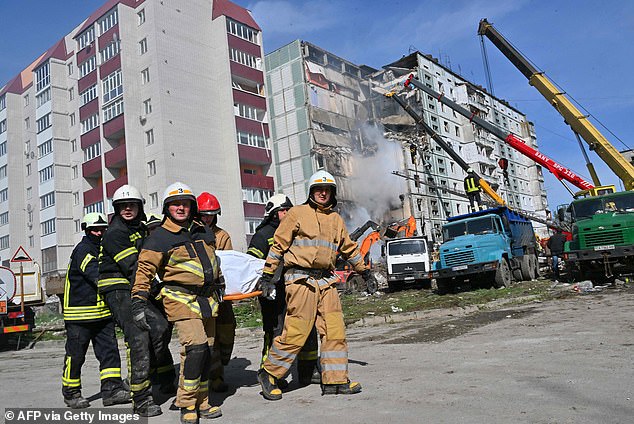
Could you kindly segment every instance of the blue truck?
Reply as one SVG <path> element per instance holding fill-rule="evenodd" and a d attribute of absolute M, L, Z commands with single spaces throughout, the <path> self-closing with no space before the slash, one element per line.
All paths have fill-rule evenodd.
<path fill-rule="evenodd" d="M 434 263 L 431 275 L 436 281 L 439 294 L 444 294 L 467 282 L 473 287 L 481 286 L 488 287 L 492 285 L 497 288 L 510 286 L 512 281 L 531 280 L 537 277 L 539 268 L 537 256 L 536 239 L 531 221 L 524 216 L 503 206 L 448 218 L 448 222 L 443 227 L 443 242 L 439 248 L 439 260 Z"/>

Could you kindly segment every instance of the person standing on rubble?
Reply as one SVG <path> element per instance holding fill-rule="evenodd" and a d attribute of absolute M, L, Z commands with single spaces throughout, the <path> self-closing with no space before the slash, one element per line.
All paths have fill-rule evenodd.
<path fill-rule="evenodd" d="M 197 200 L 189 186 L 178 182 L 167 187 L 163 196 L 163 213 L 167 216 L 161 226 L 152 232 L 139 255 L 138 267 L 132 291 L 132 298 L 141 305 L 147 302 L 153 277 L 157 274 L 162 281 L 161 298 L 169 321 L 175 324 L 184 357 L 180 367 L 179 385 L 175 405 L 180 408 L 180 420 L 182 424 L 196 424 L 199 418 L 206 419 L 220 417 L 222 413 L 219 407 L 211 406 L 208 398 L 209 362 L 212 355 L 215 326 L 215 321 L 224 292 L 224 281 L 215 252 L 215 237 L 210 229 L 194 218 L 197 214 Z M 144 313 L 139 313 L 138 320 L 145 321 Z"/>
<path fill-rule="evenodd" d="M 228 392 L 228 386 L 225 382 L 224 375 L 224 366 L 228 365 L 232 354 L 235 338 L 235 334 L 237 325 L 233 308 L 232 301 L 222 301 L 219 307 L 218 314 L 215 320 L 215 336 L 213 342 L 213 354 L 210 360 L 210 389 L 216 392 Z M 216 196 L 207 192 L 203 192 L 197 198 L 198 213 L 201 221 L 214 233 L 216 246 L 216 250 L 233 250 L 231 239 L 228 233 L 217 225 L 219 215 L 221 215 L 221 206 Z"/>
<path fill-rule="evenodd" d="M 97 289 L 99 244 L 108 225 L 106 216 L 101 213 L 93 212 L 85 215 L 80 223 L 85 235 L 72 252 L 65 280 L 63 313 L 66 335 L 66 352 L 63 370 L 62 385 L 62 392 L 65 404 L 73 409 L 87 408 L 91 403 L 81 395 L 81 370 L 90 342 L 99 362 L 102 400 L 104 406 L 129 403 L 130 399 L 129 391 L 124 388 L 121 376 L 121 364 L 114 324 L 111 313 Z"/>
<path fill-rule="evenodd" d="M 559 280 L 560 276 L 559 269 L 559 258 L 563 255 L 566 238 L 560 229 L 555 229 L 555 233 L 548 239 L 547 245 L 550 251 L 552 259 L 552 268 L 553 274 L 555 281 Z"/>
<path fill-rule="evenodd" d="M 112 201 L 114 212 L 108 230 L 102 239 L 99 257 L 99 273 L 98 288 L 110 310 L 117 325 L 122 329 L 128 349 L 128 358 L 130 365 L 130 388 L 132 395 L 134 412 L 141 416 L 156 416 L 162 413 L 161 408 L 153 402 L 149 377 L 150 361 L 150 339 L 148 330 L 140 328 L 135 322 L 135 304 L 131 301 L 130 292 L 136 271 L 138 255 L 146 235 L 144 222 L 147 218 L 143 209 L 144 200 L 140 192 L 136 187 L 126 184 L 117 189 L 113 195 Z"/>
<path fill-rule="evenodd" d="M 475 203 L 477 202 L 479 210 L 482 210 L 481 194 L 480 181 L 480 177 L 474 172 L 472 168 L 467 168 L 467 175 L 464 180 L 464 188 L 469 200 L 471 212 L 476 212 Z"/>
<path fill-rule="evenodd" d="M 348 379 L 348 352 L 342 308 L 336 286 L 338 279 L 333 272 L 338 252 L 342 255 L 367 282 L 373 278 L 361 255 L 357 244 L 351 240 L 340 215 L 333 210 L 336 205 L 336 182 L 332 175 L 324 171 L 319 171 L 310 177 L 308 200 L 302 205 L 291 208 L 275 232 L 273 245 L 269 252 L 259 284 L 263 297 L 270 298 L 275 289 L 274 274 L 284 260 L 287 308 L 282 335 L 275 338 L 258 376 L 263 396 L 270 401 L 283 398 L 277 382 L 286 376 L 315 324 L 321 338 L 320 362 L 322 373 L 322 394 L 353 394 L 361 392 L 361 384 Z"/>
<path fill-rule="evenodd" d="M 281 275 L 282 266 L 278 266 L 278 273 L 272 281 L 275 285 L 275 299 L 259 297 L 264 335 L 262 354 L 260 365 L 260 370 L 267 357 L 275 337 L 281 336 L 284 325 L 284 319 L 286 312 L 285 283 Z M 274 233 L 289 210 L 293 205 L 290 199 L 282 194 L 276 194 L 269 199 L 265 206 L 264 220 L 257 228 L 250 242 L 247 253 L 257 258 L 266 259 L 273 242 Z M 318 351 L 317 333 L 314 325 L 308 338 L 298 355 L 298 377 L 300 385 L 304 386 L 312 383 L 319 384 L 321 380 L 321 376 L 317 367 Z M 277 384 L 283 390 L 287 384 L 286 380 L 280 379 Z"/>

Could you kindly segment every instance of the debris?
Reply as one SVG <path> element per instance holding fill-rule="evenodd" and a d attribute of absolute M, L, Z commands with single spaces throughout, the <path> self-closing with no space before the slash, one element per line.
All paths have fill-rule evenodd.
<path fill-rule="evenodd" d="M 576 292 L 582 293 L 596 291 L 594 288 L 593 283 L 589 280 L 584 280 L 573 285 L 573 290 Z"/>
<path fill-rule="evenodd" d="M 391 305 L 393 306 L 391 306 L 392 312 L 402 312 L 403 310 L 402 308 Z"/>

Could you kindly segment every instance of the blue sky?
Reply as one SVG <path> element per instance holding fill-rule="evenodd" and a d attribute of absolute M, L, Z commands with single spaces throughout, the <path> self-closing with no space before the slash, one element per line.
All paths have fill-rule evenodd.
<path fill-rule="evenodd" d="M 355 63 L 379 67 L 415 50 L 431 54 L 471 81 L 486 86 L 479 39 L 476 33 L 479 20 L 486 17 L 525 55 L 607 127 L 598 129 L 620 150 L 627 148 L 615 137 L 634 148 L 634 86 L 630 77 L 634 69 L 634 2 L 614 0 L 600 2 L 584 0 L 572 1 L 510 0 L 506 1 L 456 0 L 383 1 L 371 0 L 267 1 L 235 0 L 239 4 L 250 9 L 263 30 L 265 51 L 269 52 L 298 38 L 309 41 Z M 49 0 L 0 0 L 0 85 L 6 82 L 102 4 L 106 0 L 64 0 L 64 8 Z M 486 44 L 496 96 L 505 99 L 527 115 L 535 125 L 541 151 L 590 180 L 584 161 L 574 136 L 561 117 L 487 39 Z M 551 207 L 570 201 L 570 197 L 560 183 L 548 174 L 545 179 Z M 591 152 L 591 157 L 604 184 L 617 182 L 617 177 Z"/>

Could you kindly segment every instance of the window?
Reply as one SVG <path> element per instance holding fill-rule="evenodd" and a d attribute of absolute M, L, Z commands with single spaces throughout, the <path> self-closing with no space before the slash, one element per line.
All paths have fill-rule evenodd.
<path fill-rule="evenodd" d="M 123 113 L 123 99 L 121 98 L 103 109 L 103 122 L 106 122 Z"/>
<path fill-rule="evenodd" d="M 81 230 L 81 225 L 80 220 L 76 219 L 78 220 L 74 220 L 75 233 L 79 233 Z"/>
<path fill-rule="evenodd" d="M 69 115 L 70 121 L 70 126 L 74 126 L 76 123 L 76 117 L 74 112 Z"/>
<path fill-rule="evenodd" d="M 51 179 L 54 175 L 53 165 L 49 165 L 51 166 L 46 167 L 39 171 L 39 179 L 40 183 L 42 183 Z"/>
<path fill-rule="evenodd" d="M 101 147 L 100 143 L 96 143 L 83 149 L 84 157 L 84 162 L 86 162 L 101 155 Z"/>
<path fill-rule="evenodd" d="M 42 272 L 47 272 L 54 271 L 57 267 L 57 255 L 56 246 L 45 249 L 42 250 Z"/>
<path fill-rule="evenodd" d="M 7 165 L 4 165 L 0 167 L 0 179 L 4 179 L 7 178 Z"/>
<path fill-rule="evenodd" d="M 30 200 L 32 197 L 32 187 L 27 187 L 26 190 L 26 196 L 27 200 Z"/>
<path fill-rule="evenodd" d="M 106 62 L 117 55 L 119 53 L 120 49 L 120 43 L 118 40 L 110 43 L 103 49 L 100 52 L 100 56 L 101 62 L 102 64 Z"/>
<path fill-rule="evenodd" d="M 96 56 L 92 56 L 81 64 L 80 66 L 79 64 L 79 74 L 80 78 L 82 78 L 96 69 Z"/>
<path fill-rule="evenodd" d="M 0 250 L 8 249 L 9 247 L 9 235 L 5 235 L 7 236 L 0 237 Z"/>
<path fill-rule="evenodd" d="M 27 163 L 29 164 L 26 164 L 26 175 L 29 176 L 31 175 L 32 169 L 31 163 Z"/>
<path fill-rule="evenodd" d="M 24 121 L 25 127 L 26 130 L 30 129 L 30 118 L 27 117 Z"/>
<path fill-rule="evenodd" d="M 147 84 L 150 80 L 150 75 L 149 68 L 145 68 L 145 69 L 141 71 L 141 74 L 142 84 Z"/>
<path fill-rule="evenodd" d="M 99 116 L 98 114 L 94 114 L 85 120 L 81 122 L 81 134 L 87 133 L 88 132 L 95 128 L 99 125 Z"/>
<path fill-rule="evenodd" d="M 139 46 L 140 55 L 142 55 L 146 53 L 148 49 L 147 44 L 147 38 L 143 38 L 139 43 L 138 42 Z"/>
<path fill-rule="evenodd" d="M 80 93 L 80 106 L 82 106 L 88 103 L 97 97 L 97 84 L 93 85 L 87 89 Z"/>
<path fill-rule="evenodd" d="M 256 108 L 252 106 L 248 105 L 241 104 L 235 103 L 234 106 L 234 111 L 235 115 L 254 120 L 260 121 L 264 120 L 265 110 Z"/>
<path fill-rule="evenodd" d="M 140 25 L 144 23 L 145 21 L 145 11 L 146 10 L 142 9 L 138 12 L 137 13 L 138 21 L 138 25 Z"/>
<path fill-rule="evenodd" d="M 7 142 L 5 141 L 1 143 L 0 144 L 0 157 L 6 155 L 7 151 Z"/>
<path fill-rule="evenodd" d="M 38 158 L 41 158 L 47 155 L 52 152 L 52 139 L 49 139 L 43 143 L 38 146 Z"/>
<path fill-rule="evenodd" d="M 243 65 L 256 69 L 261 70 L 261 58 L 244 52 L 233 48 L 230 48 L 230 60 L 234 61 Z"/>
<path fill-rule="evenodd" d="M 84 48 L 93 42 L 95 37 L 94 29 L 95 28 L 91 27 L 89 29 L 85 31 L 79 36 L 77 38 L 78 45 L 80 50 Z"/>
<path fill-rule="evenodd" d="M 55 192 L 50 192 L 40 197 L 40 209 L 43 210 L 54 205 L 55 205 Z"/>
<path fill-rule="evenodd" d="M 48 60 L 44 65 L 40 66 L 35 72 L 36 76 L 36 91 L 38 92 L 50 85 L 50 68 Z M 28 101 L 25 96 L 25 104 L 28 104 Z"/>
<path fill-rule="evenodd" d="M 244 39 L 253 43 L 258 44 L 258 31 L 236 21 L 227 18 L 227 31 L 232 34 L 236 36 Z"/>
<path fill-rule="evenodd" d="M 146 114 L 150 114 L 152 111 L 152 106 L 151 99 L 148 99 L 143 102 L 145 115 Z"/>
<path fill-rule="evenodd" d="M 78 205 L 80 200 L 80 197 L 79 192 L 73 192 L 73 205 Z"/>
<path fill-rule="evenodd" d="M 266 143 L 265 138 L 261 135 L 259 135 L 238 131 L 237 136 L 238 143 L 255 147 L 266 148 Z"/>
<path fill-rule="evenodd" d="M 8 224 L 9 222 L 9 213 L 7 212 L 5 212 L 0 214 L 0 226 L 3 226 Z"/>
<path fill-rule="evenodd" d="M 7 122 L 5 118 L 4 120 L 0 121 L 0 134 L 6 132 L 7 128 Z"/>
<path fill-rule="evenodd" d="M 5 202 L 8 200 L 8 188 L 7 188 L 0 190 L 0 203 Z"/>
<path fill-rule="evenodd" d="M 247 218 L 245 221 L 245 226 L 246 234 L 249 235 L 255 234 L 255 231 L 262 221 L 261 219 L 251 218 Z"/>
<path fill-rule="evenodd" d="M 111 28 L 118 23 L 118 13 L 117 9 L 113 9 L 105 16 L 98 21 L 99 31 L 100 29 L 100 34 L 104 34 L 106 32 Z"/>
<path fill-rule="evenodd" d="M 76 139 L 72 139 L 70 143 L 71 143 L 71 152 L 76 152 L 77 150 L 77 143 Z"/>
<path fill-rule="evenodd" d="M 255 203 L 264 204 L 269 201 L 267 200 L 273 195 L 273 191 L 268 190 L 249 188 L 242 189 L 243 193 L 243 201 L 251 203 Z"/>
<path fill-rule="evenodd" d="M 103 201 L 102 201 L 89 205 L 84 208 L 86 214 L 94 212 L 98 212 L 103 213 Z"/>
<path fill-rule="evenodd" d="M 51 113 L 45 115 L 36 121 L 37 129 L 37 133 L 39 133 L 43 131 L 51 126 L 50 117 Z"/>
<path fill-rule="evenodd" d="M 150 207 L 153 208 L 158 207 L 158 193 L 154 192 L 155 193 L 150 193 Z"/>
<path fill-rule="evenodd" d="M 74 66 L 72 62 L 71 62 L 67 64 L 68 73 L 69 77 L 71 75 L 73 75 L 74 71 Z"/>
<path fill-rule="evenodd" d="M 36 96 L 36 107 L 39 107 L 45 104 L 51 100 L 51 90 L 52 89 L 48 88 L 46 90 Z"/>
<path fill-rule="evenodd" d="M 123 92 L 122 77 L 121 70 L 117 70 L 105 78 L 102 82 L 102 86 L 103 100 L 104 104 L 109 102 L 120 96 Z"/>
<path fill-rule="evenodd" d="M 0 95 L 0 111 L 6 109 L 6 95 L 2 95 L 1 97 Z"/>
<path fill-rule="evenodd" d="M 156 174 L 156 164 L 154 160 L 151 161 L 147 163 L 148 169 L 148 176 L 152 176 Z"/>
<path fill-rule="evenodd" d="M 74 98 L 74 87 L 72 87 L 68 90 L 69 94 L 69 101 L 72 101 Z"/>
<path fill-rule="evenodd" d="M 151 130 L 146 131 L 146 145 L 150 145 L 154 144 L 154 136 L 153 129 L 149 129 Z"/>
<path fill-rule="evenodd" d="M 78 167 L 79 166 L 76 165 L 72 166 L 72 177 L 73 179 L 77 179 L 78 177 Z"/>
<path fill-rule="evenodd" d="M 42 236 L 43 236 L 55 233 L 55 218 L 52 218 L 41 223 L 41 232 Z"/>

